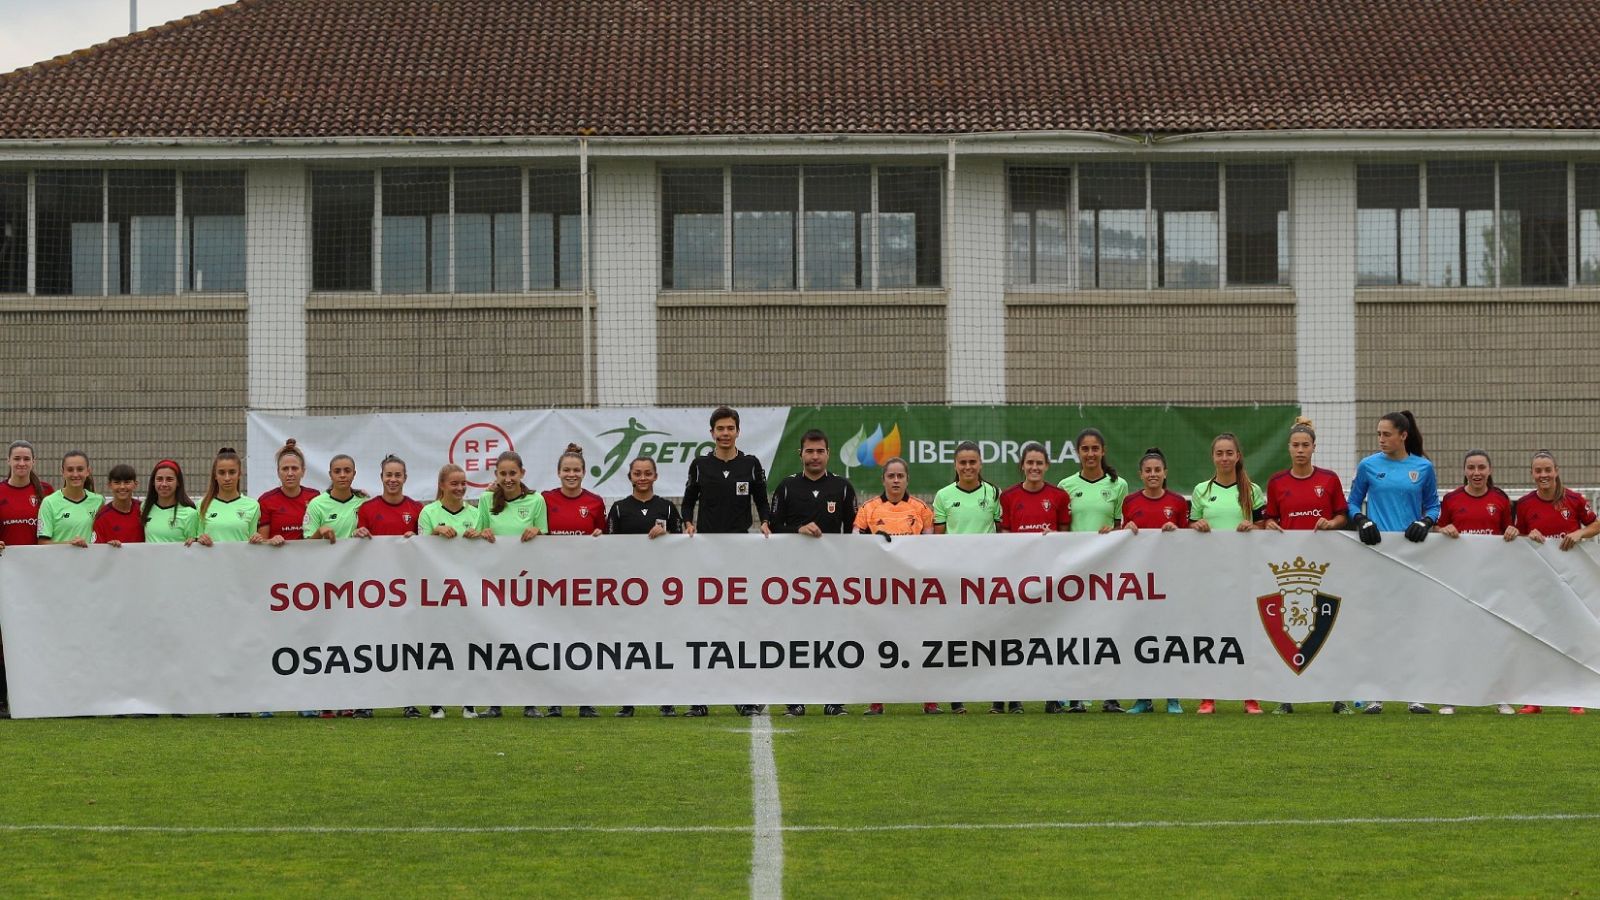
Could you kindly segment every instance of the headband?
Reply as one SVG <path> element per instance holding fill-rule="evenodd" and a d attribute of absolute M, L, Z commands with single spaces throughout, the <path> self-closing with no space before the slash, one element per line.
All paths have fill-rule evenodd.
<path fill-rule="evenodd" d="M 176 472 L 181 475 L 181 468 L 175 461 L 168 459 L 162 459 L 155 466 L 155 470 L 164 467 L 170 467 Z"/>

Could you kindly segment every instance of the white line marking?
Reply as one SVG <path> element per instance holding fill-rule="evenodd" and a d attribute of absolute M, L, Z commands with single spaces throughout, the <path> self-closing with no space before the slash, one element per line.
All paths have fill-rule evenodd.
<path fill-rule="evenodd" d="M 751 900 L 781 900 L 783 892 L 783 876 L 784 860 L 782 810 L 772 738 L 773 732 L 770 717 L 764 712 L 752 718 L 750 751 L 753 807 L 754 813 L 750 884 Z"/>
<path fill-rule="evenodd" d="M 995 831 L 1128 829 L 1233 828 L 1370 825 L 1403 826 L 1600 821 L 1600 813 L 1553 813 L 1545 814 L 1474 815 L 1446 817 L 1357 817 L 1314 819 L 1206 820 L 1152 820 L 1004 823 L 910 823 L 856 826 L 834 825 L 775 825 L 774 833 L 858 833 L 928 831 Z M 556 825 L 456 826 L 193 826 L 37 823 L 33 824 L 0 823 L 0 833 L 42 832 L 128 834 L 324 835 L 329 834 L 679 834 L 730 834 L 751 833 L 750 825 L 640 826 Z"/>

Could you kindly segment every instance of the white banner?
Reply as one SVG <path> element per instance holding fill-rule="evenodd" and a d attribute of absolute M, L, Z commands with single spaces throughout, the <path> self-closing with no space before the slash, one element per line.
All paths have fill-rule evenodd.
<path fill-rule="evenodd" d="M 569 442 L 581 445 L 590 468 L 584 486 L 609 500 L 628 495 L 627 462 L 642 454 L 656 460 L 659 471 L 658 492 L 678 497 L 686 481 L 689 461 L 711 449 L 709 408 L 629 408 L 490 411 L 332 416 L 286 416 L 249 412 L 247 419 L 247 469 L 250 491 L 257 495 L 277 485 L 275 455 L 288 437 L 294 437 L 311 464 L 305 483 L 322 490 L 327 486 L 327 462 L 334 454 L 348 454 L 357 461 L 356 486 L 373 494 L 381 492 L 378 462 L 391 452 L 407 461 L 411 481 L 407 492 L 418 499 L 432 499 L 436 469 L 450 461 L 466 469 L 472 496 L 493 485 L 494 460 L 502 451 L 515 450 L 524 458 L 530 488 L 541 490 L 556 486 L 556 462 Z M 770 467 L 788 415 L 788 407 L 741 408 L 741 448 Z"/>
<path fill-rule="evenodd" d="M 543 538 L 524 544 L 417 538 L 259 546 L 14 547 L 0 557 L 0 620 L 15 715 L 42 716 L 376 707 L 416 704 L 613 704 L 963 700 L 1194 696 L 1302 701 L 1365 698 L 1480 704 L 1514 702 L 1600 707 L 1600 562 L 1591 543 L 1573 551 L 1490 538 L 1387 540 L 1377 552 L 1342 534 L 1182 534 L 944 536 L 883 542 L 879 537 L 721 536 Z"/>

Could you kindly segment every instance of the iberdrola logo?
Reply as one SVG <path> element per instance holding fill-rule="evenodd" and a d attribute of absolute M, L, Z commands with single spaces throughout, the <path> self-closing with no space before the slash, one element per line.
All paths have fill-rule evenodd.
<path fill-rule="evenodd" d="M 866 432 L 864 426 L 860 426 L 855 434 L 840 447 L 840 459 L 847 470 L 856 467 L 880 467 L 888 460 L 902 454 L 902 438 L 896 422 L 886 436 L 879 422 L 870 436 Z"/>

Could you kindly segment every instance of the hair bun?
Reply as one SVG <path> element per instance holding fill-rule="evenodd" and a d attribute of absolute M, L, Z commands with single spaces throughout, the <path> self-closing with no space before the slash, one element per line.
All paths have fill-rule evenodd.
<path fill-rule="evenodd" d="M 1144 452 L 1145 456 L 1165 456 L 1159 447 L 1148 447 Z"/>
<path fill-rule="evenodd" d="M 285 440 L 285 448 L 292 448 L 297 446 L 297 442 L 295 438 L 290 437 Z"/>
<path fill-rule="evenodd" d="M 1301 415 L 1296 417 L 1294 424 L 1298 426 L 1302 425 L 1308 427 L 1314 427 L 1313 420 L 1303 415 Z"/>
<path fill-rule="evenodd" d="M 225 446 L 220 448 L 218 452 L 219 454 L 232 453 L 236 454 L 238 452 L 234 447 Z"/>
<path fill-rule="evenodd" d="M 583 451 L 581 446 L 575 443 L 569 443 L 566 448 L 565 453 L 570 454 L 576 454 L 581 456 Z"/>

